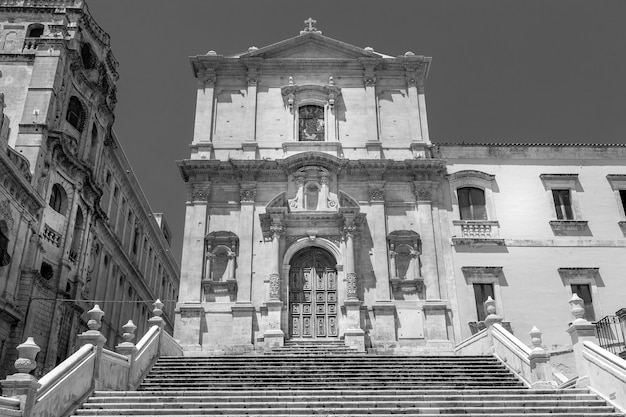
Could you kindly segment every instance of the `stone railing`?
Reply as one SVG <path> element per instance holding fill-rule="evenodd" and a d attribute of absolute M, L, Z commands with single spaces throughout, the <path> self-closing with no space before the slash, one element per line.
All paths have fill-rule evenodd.
<path fill-rule="evenodd" d="M 569 302 L 574 319 L 567 330 L 570 335 L 577 376 L 560 387 L 587 387 L 623 412 L 626 412 L 626 360 L 599 346 L 596 334 L 596 326 L 585 319 L 584 301 L 575 293 Z M 550 364 L 550 355 L 542 347 L 541 333 L 535 326 L 530 333 L 533 348 L 529 347 L 504 329 L 500 324 L 502 319 L 496 315 L 495 303 L 490 297 L 485 303 L 488 314 L 485 323 L 487 327 L 458 344 L 455 348 L 456 355 L 486 355 L 493 354 L 532 388 L 553 388 L 557 386 Z"/>
<path fill-rule="evenodd" d="M 104 313 L 97 305 L 87 313 L 89 330 L 79 335 L 80 349 L 39 380 L 29 374 L 36 366 L 35 358 L 40 349 L 31 338 L 17 348 L 19 353 L 15 366 L 18 372 L 1 381 L 4 397 L 0 397 L 0 415 L 8 415 L 26 417 L 45 417 L 70 415 L 77 408 L 96 390 L 121 390 L 136 389 L 157 360 L 160 355 L 175 356 L 182 356 L 182 349 L 164 329 L 165 321 L 161 318 L 163 305 L 158 299 L 154 304 L 153 317 L 149 320 L 150 328 L 136 346 L 132 341 L 135 336 L 136 327 L 130 320 L 123 328 L 123 342 L 116 346 L 117 353 L 103 348 L 106 341 L 100 330 Z"/>
<path fill-rule="evenodd" d="M 480 243 L 496 245 L 500 246 L 504 245 L 504 239 L 499 238 L 499 222 L 494 220 L 453 220 L 454 231 L 452 239 L 455 245 L 464 245 L 476 243 Z"/>
<path fill-rule="evenodd" d="M 604 397 L 607 398 L 623 411 L 626 411 L 626 361 L 618 356 L 589 341 L 584 341 L 582 350 L 583 364 L 588 379 L 589 387 Z"/>
<path fill-rule="evenodd" d="M 551 375 L 548 371 L 550 355 L 542 347 L 541 333 L 535 326 L 530 332 L 533 348 L 531 349 L 514 336 L 501 325 L 502 319 L 496 315 L 495 301 L 490 296 L 484 304 L 488 315 L 484 321 L 486 328 L 457 345 L 454 350 L 457 355 L 494 355 L 498 358 L 513 372 L 532 389 L 556 388 L 556 383 L 551 380 Z"/>

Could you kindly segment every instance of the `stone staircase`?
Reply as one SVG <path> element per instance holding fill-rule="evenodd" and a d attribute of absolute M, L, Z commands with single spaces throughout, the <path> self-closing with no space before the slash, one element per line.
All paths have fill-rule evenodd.
<path fill-rule="evenodd" d="M 555 417 L 594 416 L 623 416 L 604 401 L 584 389 L 552 390 L 530 390 L 494 357 L 422 356 L 389 356 L 358 354 L 338 342 L 322 345 L 296 341 L 265 355 L 251 356 L 188 357 L 161 357 L 142 384 L 139 391 L 117 392 L 98 391 L 76 412 L 75 416 L 253 416 L 366 415 L 453 416 L 461 414 L 469 416 L 550 416 Z"/>

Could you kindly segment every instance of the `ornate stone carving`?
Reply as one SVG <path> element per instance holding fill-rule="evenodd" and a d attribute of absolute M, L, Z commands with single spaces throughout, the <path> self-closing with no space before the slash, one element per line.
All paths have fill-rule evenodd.
<path fill-rule="evenodd" d="M 10 204 L 11 203 L 7 200 L 0 202 L 0 219 L 4 220 L 6 223 L 8 230 L 12 230 L 14 224 L 14 220 L 12 214 Z"/>
<path fill-rule="evenodd" d="M 200 74 L 202 82 L 205 87 L 212 87 L 215 85 L 216 79 L 216 75 L 214 70 L 208 70 L 204 71 Z"/>
<path fill-rule="evenodd" d="M 370 187 L 368 191 L 370 201 L 384 201 L 384 188 Z"/>
<path fill-rule="evenodd" d="M 269 294 L 270 300 L 280 300 L 280 275 L 276 273 L 272 273 L 269 277 Z"/>
<path fill-rule="evenodd" d="M 356 273 L 351 272 L 346 274 L 346 294 L 348 299 L 357 299 L 357 278 Z"/>
<path fill-rule="evenodd" d="M 253 202 L 255 201 L 256 193 L 256 189 L 241 189 L 240 192 L 240 201 L 243 202 Z"/>
<path fill-rule="evenodd" d="M 191 184 L 191 201 L 208 201 L 210 197 L 210 185 L 206 184 L 201 184 Z"/>
<path fill-rule="evenodd" d="M 352 224 L 348 225 L 346 225 L 343 227 L 343 231 L 346 238 L 351 237 L 349 238 L 353 238 L 356 234 L 358 230 L 358 228 L 356 225 Z"/>
<path fill-rule="evenodd" d="M 278 224 L 272 224 L 270 227 L 270 231 L 272 235 L 273 238 L 277 238 L 281 235 L 283 234 L 284 230 L 282 225 Z"/>

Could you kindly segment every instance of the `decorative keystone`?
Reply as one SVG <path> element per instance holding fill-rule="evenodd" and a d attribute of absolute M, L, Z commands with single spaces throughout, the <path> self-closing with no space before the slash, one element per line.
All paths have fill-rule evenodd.
<path fill-rule="evenodd" d="M 533 326 L 533 327 L 529 333 L 531 337 L 531 342 L 533 346 L 532 351 L 533 354 L 540 354 L 545 353 L 545 351 L 542 347 L 542 332 L 535 326 Z"/>
<path fill-rule="evenodd" d="M 584 318 L 585 309 L 584 311 L 584 301 L 578 296 L 575 292 L 569 302 L 572 314 L 575 320 L 572 324 L 585 324 L 589 322 Z"/>
<path fill-rule="evenodd" d="M 104 315 L 104 313 L 100 308 L 97 303 L 92 309 L 87 312 L 87 316 L 88 320 L 87 325 L 90 330 L 99 330 L 102 324 L 101 320 Z"/>
<path fill-rule="evenodd" d="M 40 350 L 40 348 L 34 341 L 33 337 L 28 337 L 25 342 L 17 346 L 18 354 L 18 358 L 15 362 L 14 365 L 18 372 L 22 374 L 28 374 L 36 368 L 36 363 L 35 359 Z"/>

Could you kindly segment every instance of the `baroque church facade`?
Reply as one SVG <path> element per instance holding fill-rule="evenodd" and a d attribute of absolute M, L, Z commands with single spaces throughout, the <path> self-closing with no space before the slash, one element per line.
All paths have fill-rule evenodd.
<path fill-rule="evenodd" d="M 153 302 L 158 298 L 165 300 L 164 317 L 168 331 L 172 332 L 174 303 L 178 289 L 179 267 L 170 250 L 171 233 L 162 214 L 153 214 L 113 130 L 118 64 L 111 51 L 108 34 L 93 20 L 83 0 L 14 2 L 2 0 L 0 4 L 0 377 L 12 372 L 17 353 L 15 347 L 31 335 L 40 348 L 37 372 L 46 373 L 78 348 L 77 335 L 86 330 L 86 312 L 96 303 L 105 311 L 102 330 L 107 339 L 106 346 L 111 349 L 121 340 L 122 326 L 131 318 L 144 333 Z"/>
<path fill-rule="evenodd" d="M 189 355 L 250 352 L 282 345 L 286 341 L 341 341 L 360 350 L 402 353 L 444 353 L 480 329 L 485 316 L 484 301 L 491 297 L 506 325 L 522 339 L 534 324 L 543 329 L 545 345 L 567 349 L 568 301 L 575 292 L 583 298 L 590 318 L 596 320 L 620 308 L 626 289 L 619 282 L 624 267 L 617 262 L 626 247 L 624 236 L 626 185 L 626 151 L 620 145 L 444 144 L 430 142 L 424 89 L 432 58 L 408 52 L 396 57 L 348 44 L 322 35 L 309 19 L 300 35 L 262 48 L 252 47 L 242 53 L 224 57 L 213 51 L 190 58 L 198 84 L 194 134 L 190 158 L 177 162 L 188 192 L 187 198 L 180 287 L 174 334 Z"/>

